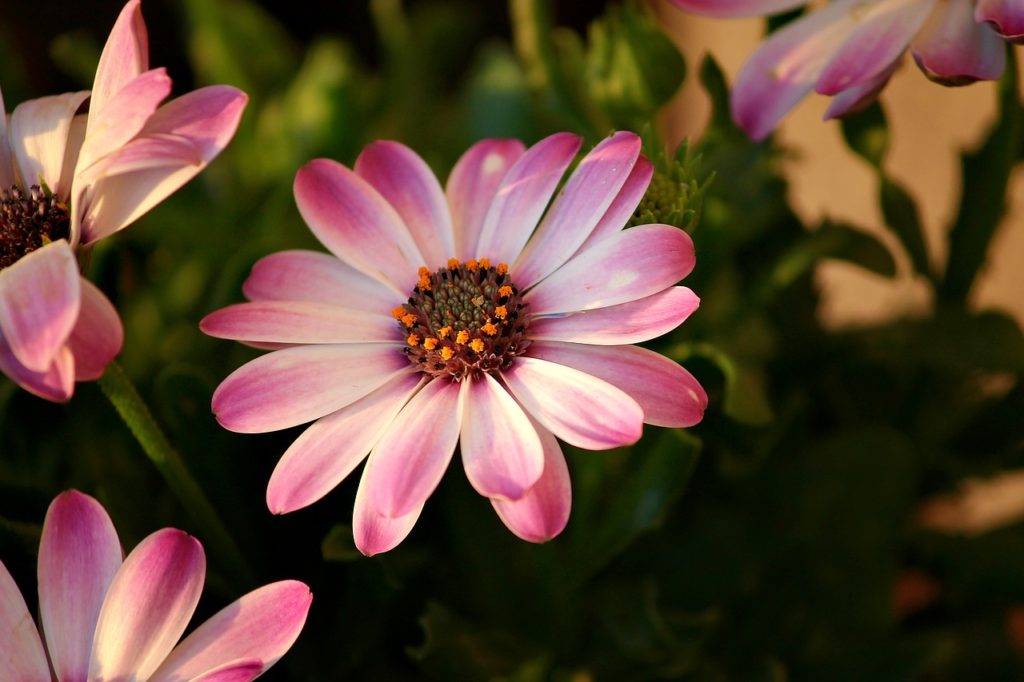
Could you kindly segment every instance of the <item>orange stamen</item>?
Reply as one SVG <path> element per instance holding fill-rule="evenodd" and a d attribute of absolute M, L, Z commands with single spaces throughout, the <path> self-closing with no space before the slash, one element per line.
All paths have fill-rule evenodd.
<path fill-rule="evenodd" d="M 438 335 L 441 339 L 445 339 L 453 331 L 451 326 L 445 326 L 438 330 Z"/>
<path fill-rule="evenodd" d="M 418 345 L 420 341 L 420 337 L 415 334 L 410 334 L 406 340 L 408 346 L 413 347 Z"/>
<path fill-rule="evenodd" d="M 419 277 L 428 277 L 430 274 L 430 272 L 426 266 L 422 266 L 418 269 L 418 273 Z"/>
<path fill-rule="evenodd" d="M 407 328 L 411 327 L 415 324 L 416 320 L 416 315 L 410 313 L 402 316 L 401 321 Z"/>
<path fill-rule="evenodd" d="M 452 270 L 457 269 L 460 265 L 459 259 L 454 258 L 450 258 L 447 263 L 447 267 Z"/>
<path fill-rule="evenodd" d="M 446 346 L 441 349 L 440 353 L 442 360 L 446 361 L 450 360 L 453 356 L 454 352 L 451 347 Z"/>
<path fill-rule="evenodd" d="M 423 346 L 426 350 L 430 351 L 434 350 L 437 346 L 439 342 L 437 338 L 428 338 L 423 341 Z"/>
<path fill-rule="evenodd" d="M 512 287 L 508 285 L 503 285 L 505 286 L 500 287 L 498 292 L 500 297 L 510 297 L 513 293 Z"/>
<path fill-rule="evenodd" d="M 477 272 L 479 265 L 475 259 L 471 259 L 466 262 L 467 269 L 471 272 Z"/>
<path fill-rule="evenodd" d="M 480 260 L 479 258 L 479 266 L 485 269 L 490 268 L 490 262 L 489 258 L 481 258 Z"/>
<path fill-rule="evenodd" d="M 506 306 L 497 306 L 495 309 L 495 315 L 499 318 L 503 320 L 507 318 L 507 314 L 508 314 Z"/>
<path fill-rule="evenodd" d="M 480 339 L 473 339 L 469 345 L 475 352 L 479 353 L 483 351 L 485 346 L 484 342 Z"/>
<path fill-rule="evenodd" d="M 407 313 L 406 309 L 402 306 L 398 306 L 391 311 L 391 315 L 397 320 L 401 320 Z"/>
<path fill-rule="evenodd" d="M 429 276 L 423 275 L 425 276 L 421 276 L 417 284 L 417 285 L 420 290 L 427 291 L 431 290 L 432 285 L 431 284 Z"/>
<path fill-rule="evenodd" d="M 459 344 L 463 344 L 463 345 L 467 343 L 469 339 L 469 332 L 465 330 L 462 330 L 457 333 L 456 338 L 456 343 Z"/>
<path fill-rule="evenodd" d="M 481 327 L 481 331 L 485 333 L 490 336 L 494 336 L 498 333 L 498 329 L 493 323 L 489 322 Z"/>
<path fill-rule="evenodd" d="M 504 263 L 499 263 L 496 269 L 496 273 L 499 275 L 507 274 L 508 270 L 508 265 Z"/>

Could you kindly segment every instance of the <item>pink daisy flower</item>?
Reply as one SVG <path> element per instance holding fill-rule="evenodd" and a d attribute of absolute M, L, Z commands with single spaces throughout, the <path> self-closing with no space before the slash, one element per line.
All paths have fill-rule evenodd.
<path fill-rule="evenodd" d="M 316 420 L 285 453 L 271 478 L 266 498 L 271 512 L 283 513 L 306 507 L 326 494 L 368 457 L 356 496 L 353 527 L 357 547 L 367 556 L 394 548 L 410 531 L 458 446 L 470 484 L 491 502 L 503 522 L 520 538 L 539 543 L 559 534 L 567 522 L 571 500 L 569 475 L 556 438 L 581 448 L 599 450 L 628 445 L 640 438 L 643 422 L 676 428 L 700 421 L 707 397 L 693 375 L 665 357 L 631 345 L 671 331 L 699 305 L 693 291 L 676 285 L 694 266 L 693 242 L 684 231 L 663 224 L 624 228 L 651 181 L 652 165 L 640 155 L 641 139 L 623 131 L 604 140 L 581 161 L 549 208 L 550 200 L 582 142 L 567 132 L 548 137 L 527 150 L 516 140 L 484 140 L 468 150 L 455 166 L 444 190 L 422 159 L 401 144 L 383 141 L 366 147 L 351 170 L 333 161 L 318 158 L 300 169 L 293 184 L 297 205 L 308 226 L 333 255 L 304 251 L 280 252 L 258 261 L 243 288 L 250 301 L 209 314 L 200 324 L 205 333 L 275 350 L 232 372 L 213 395 L 213 409 L 222 425 L 236 432 L 267 432 Z"/>
<path fill-rule="evenodd" d="M 931 79 L 946 85 L 961 85 L 980 80 L 998 79 L 1005 69 L 1005 40 L 1020 42 L 1024 37 L 1024 3 L 1019 0 L 833 0 L 824 8 L 800 18 L 770 36 L 745 63 L 734 84 L 731 106 L 734 120 L 753 138 L 764 139 L 792 107 L 811 92 L 834 97 L 824 116 L 828 119 L 851 113 L 871 102 L 887 83 L 908 47 L 921 70 Z M 808 0 L 672 0 L 679 7 L 697 13 L 721 17 L 749 16 L 771 14 L 805 5 Z"/>
<path fill-rule="evenodd" d="M 202 170 L 230 142 L 246 102 L 246 94 L 227 86 L 204 87 L 160 106 L 172 88 L 164 68 L 148 69 L 148 39 L 138 0 L 130 0 L 124 7 L 103 49 L 92 90 L 47 97 L 20 103 L 8 118 L 0 94 L 0 370 L 28 391 L 57 402 L 71 397 L 75 381 L 96 380 L 122 347 L 123 330 L 115 308 L 97 288 L 80 276 L 75 251 L 127 226 Z"/>
<path fill-rule="evenodd" d="M 123 561 L 118 536 L 107 513 L 96 500 L 75 490 L 60 494 L 50 505 L 44 523 L 38 562 L 40 633 L 35 627 L 24 600 L 6 568 L 0 562 L 0 679 L 16 682 L 84 682 L 122 680 L 158 682 L 246 682 L 259 676 L 288 651 L 303 627 L 312 598 L 308 586 L 298 581 L 280 581 L 257 589 L 218 612 L 179 643 L 199 600 L 205 576 L 205 558 L 201 543 L 178 529 L 165 528 L 145 538 Z"/>

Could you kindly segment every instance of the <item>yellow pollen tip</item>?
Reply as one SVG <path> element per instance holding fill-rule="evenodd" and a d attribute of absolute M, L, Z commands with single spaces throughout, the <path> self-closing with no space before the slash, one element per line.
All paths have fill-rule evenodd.
<path fill-rule="evenodd" d="M 447 265 L 448 268 L 453 270 L 459 268 L 460 264 L 459 260 L 455 258 L 449 258 Z"/>
<path fill-rule="evenodd" d="M 462 330 L 457 333 L 456 338 L 456 343 L 461 344 L 466 344 L 469 339 L 469 332 L 465 330 Z"/>
<path fill-rule="evenodd" d="M 507 274 L 508 270 L 508 265 L 504 263 L 500 263 L 496 269 L 496 274 L 501 275 Z"/>
<path fill-rule="evenodd" d="M 481 327 L 481 331 L 485 333 L 490 336 L 494 336 L 498 333 L 498 329 L 493 323 L 489 322 Z"/>
<path fill-rule="evenodd" d="M 445 326 L 438 330 L 438 335 L 441 339 L 445 339 L 452 332 L 452 328 L 449 326 Z"/>
<path fill-rule="evenodd" d="M 436 338 L 428 338 L 423 341 L 423 346 L 426 350 L 430 351 L 434 350 L 437 346 L 440 341 Z"/>
<path fill-rule="evenodd" d="M 420 337 L 415 334 L 410 334 L 406 340 L 408 346 L 413 347 L 418 345 L 420 341 Z"/>
<path fill-rule="evenodd" d="M 469 343 L 471 349 L 478 353 L 483 351 L 485 346 L 484 342 L 480 339 L 474 339 Z"/>
<path fill-rule="evenodd" d="M 454 352 L 451 347 L 446 346 L 441 349 L 440 354 L 442 360 L 446 361 L 450 360 L 453 356 Z"/>
<path fill-rule="evenodd" d="M 411 314 L 406 314 L 402 316 L 401 321 L 407 328 L 411 327 L 415 324 L 416 320 L 416 315 L 409 313 Z"/>
<path fill-rule="evenodd" d="M 480 267 L 486 269 L 490 267 L 490 262 L 489 258 L 481 258 L 480 260 L 479 258 L 479 263 Z"/>
<path fill-rule="evenodd" d="M 506 306 L 497 306 L 495 309 L 495 315 L 499 318 L 503 320 L 507 318 L 507 314 L 508 314 Z"/>
<path fill-rule="evenodd" d="M 397 320 L 401 320 L 402 318 L 406 316 L 407 312 L 404 306 L 398 306 L 391 311 L 391 315 Z"/>
<path fill-rule="evenodd" d="M 466 262 L 466 266 L 469 271 L 474 272 L 478 271 L 479 265 L 475 259 L 471 259 Z"/>
<path fill-rule="evenodd" d="M 500 287 L 498 292 L 500 297 L 508 297 L 512 295 L 513 291 L 512 287 L 508 285 L 503 285 L 505 286 Z"/>

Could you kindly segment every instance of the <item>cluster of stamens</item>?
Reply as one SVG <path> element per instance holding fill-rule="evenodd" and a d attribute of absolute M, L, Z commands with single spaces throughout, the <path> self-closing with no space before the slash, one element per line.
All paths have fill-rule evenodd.
<path fill-rule="evenodd" d="M 529 324 L 529 315 L 525 312 L 521 294 L 511 281 L 505 263 L 492 266 L 487 258 L 462 262 L 451 258 L 447 266 L 432 273 L 425 266 L 419 269 L 419 281 L 407 303 L 395 308 L 391 314 L 399 323 L 406 337 L 405 352 L 414 366 L 428 374 L 456 381 L 482 373 L 490 373 L 510 366 L 515 357 L 523 353 L 529 344 L 526 334 Z"/>
<path fill-rule="evenodd" d="M 26 192 L 17 187 L 0 190 L 0 269 L 10 266 L 28 253 L 56 240 L 69 238 L 70 220 L 67 207 L 57 196 L 34 184 Z"/>

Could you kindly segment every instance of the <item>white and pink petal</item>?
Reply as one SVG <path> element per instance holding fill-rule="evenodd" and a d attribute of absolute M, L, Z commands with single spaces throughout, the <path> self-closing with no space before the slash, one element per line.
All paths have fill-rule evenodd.
<path fill-rule="evenodd" d="M 988 24 L 975 24 L 973 17 L 974 9 L 972 0 L 940 0 L 927 22 L 912 42 L 912 54 L 920 69 L 931 79 L 946 85 L 961 85 L 980 80 L 994 80 L 999 78 L 1005 69 L 1006 55 L 1006 46 Z"/>
<path fill-rule="evenodd" d="M 82 278 L 80 283 L 81 289 L 81 306 L 76 323 L 68 339 L 67 345 L 74 358 L 75 380 L 80 381 L 92 381 L 100 378 L 109 364 L 117 355 L 123 346 L 124 334 L 122 323 L 115 308 L 102 292 L 88 280 Z"/>
<path fill-rule="evenodd" d="M 258 301 L 231 305 L 211 313 L 200 321 L 200 329 L 209 336 L 255 343 L 292 344 L 304 344 L 388 342 L 400 341 L 401 334 L 395 321 L 387 312 L 373 313 L 326 303 L 303 301 Z"/>
<path fill-rule="evenodd" d="M 4 564 L 0 560 L 0 679 L 16 682 L 44 682 L 50 679 L 49 667 L 44 649 L 38 632 L 22 595 Z"/>
<path fill-rule="evenodd" d="M 483 224 L 491 204 L 494 199 L 500 183 L 509 169 L 525 153 L 525 146 L 517 139 L 486 139 L 474 145 L 462 155 L 453 168 L 446 185 L 446 193 L 452 218 L 455 243 L 455 257 L 463 261 L 487 255 L 478 253 L 478 245 Z"/>
<path fill-rule="evenodd" d="M 1024 5 L 1017 0 L 975 0 L 975 21 L 979 23 L 986 23 L 1000 36 L 1013 42 L 1018 43 L 1024 40 Z"/>
<path fill-rule="evenodd" d="M 569 367 L 533 357 L 520 356 L 511 367 L 501 373 L 502 380 L 516 399 L 534 419 L 561 439 L 578 447 L 594 450 L 609 449 L 634 443 L 641 437 L 644 414 L 639 404 L 624 391 L 597 377 Z"/>

